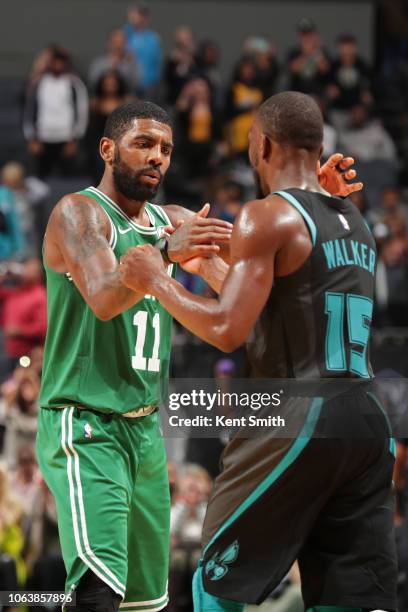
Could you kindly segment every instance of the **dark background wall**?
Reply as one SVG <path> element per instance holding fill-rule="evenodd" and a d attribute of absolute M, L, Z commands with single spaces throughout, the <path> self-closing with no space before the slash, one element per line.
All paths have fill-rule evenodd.
<path fill-rule="evenodd" d="M 153 18 L 153 25 L 161 34 L 165 51 L 171 46 L 174 29 L 180 25 L 187 24 L 192 26 L 198 38 L 213 38 L 219 42 L 222 55 L 222 67 L 225 74 L 229 74 L 231 66 L 239 56 L 243 41 L 250 34 L 267 35 L 276 41 L 281 55 L 296 42 L 295 25 L 301 17 L 311 17 L 324 32 L 324 38 L 330 51 L 337 34 L 348 31 L 358 36 L 363 55 L 371 59 L 373 51 L 373 25 L 374 13 L 373 2 L 301 1 L 245 0 L 150 0 Z M 76 66 L 85 72 L 89 62 L 103 47 L 107 34 L 111 29 L 124 23 L 129 0 L 3 0 L 3 12 L 0 27 L 0 76 L 26 76 L 34 55 L 47 43 L 58 42 L 73 53 Z"/>

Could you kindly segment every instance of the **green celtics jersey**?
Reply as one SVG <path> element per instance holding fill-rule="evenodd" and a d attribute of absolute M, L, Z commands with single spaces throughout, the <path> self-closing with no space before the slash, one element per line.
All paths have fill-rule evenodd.
<path fill-rule="evenodd" d="M 78 405 L 105 412 L 125 413 L 142 407 L 159 404 L 168 376 L 172 319 L 157 300 L 149 295 L 128 310 L 108 321 L 100 321 L 88 306 L 68 274 L 57 273 L 49 268 L 44 261 L 47 280 L 48 312 L 48 327 L 46 339 L 40 403 L 41 407 L 56 408 L 69 405 Z M 131 247 L 147 243 L 154 244 L 159 239 L 163 227 L 171 223 L 161 207 L 148 203 L 145 208 L 151 223 L 150 227 L 139 226 L 125 214 L 116 203 L 96 188 L 90 187 L 80 193 L 96 200 L 108 216 L 111 228 L 110 245 L 118 259 Z M 175 266 L 169 265 L 168 273 L 173 276 Z"/>

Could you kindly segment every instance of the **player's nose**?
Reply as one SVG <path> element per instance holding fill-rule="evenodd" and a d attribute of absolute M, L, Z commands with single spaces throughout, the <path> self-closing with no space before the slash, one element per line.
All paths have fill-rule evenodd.
<path fill-rule="evenodd" d="M 147 161 L 149 165 L 158 166 L 160 166 L 163 162 L 163 157 L 162 150 L 160 144 L 157 144 L 149 149 L 149 152 Z"/>

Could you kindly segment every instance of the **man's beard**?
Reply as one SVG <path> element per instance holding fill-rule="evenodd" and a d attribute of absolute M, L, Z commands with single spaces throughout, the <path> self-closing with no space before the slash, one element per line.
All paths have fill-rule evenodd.
<path fill-rule="evenodd" d="M 253 173 L 255 186 L 256 198 L 259 199 L 263 199 L 267 195 L 262 188 L 260 176 L 258 172 L 254 169 L 253 168 Z"/>
<path fill-rule="evenodd" d="M 119 149 L 116 149 L 113 164 L 113 179 L 116 189 L 124 196 L 128 199 L 140 202 L 148 201 L 156 195 L 162 181 L 163 177 L 160 173 L 161 177 L 157 185 L 152 185 L 142 184 L 139 180 L 143 173 L 153 169 L 150 165 L 135 171 L 120 157 Z M 161 172 L 158 168 L 154 168 L 156 172 Z"/>

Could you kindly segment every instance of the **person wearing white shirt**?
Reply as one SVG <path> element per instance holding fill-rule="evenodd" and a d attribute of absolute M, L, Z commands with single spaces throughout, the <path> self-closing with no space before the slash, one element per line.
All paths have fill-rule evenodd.
<path fill-rule="evenodd" d="M 36 173 L 39 178 L 45 178 L 51 174 L 56 166 L 64 174 L 68 174 L 72 171 L 73 161 L 78 150 L 78 142 L 84 134 L 87 126 L 89 102 L 86 88 L 80 78 L 71 72 L 69 66 L 69 57 L 65 51 L 55 48 L 52 53 L 48 70 L 28 92 L 24 117 L 24 133 L 28 143 L 28 149 L 36 161 Z"/>

